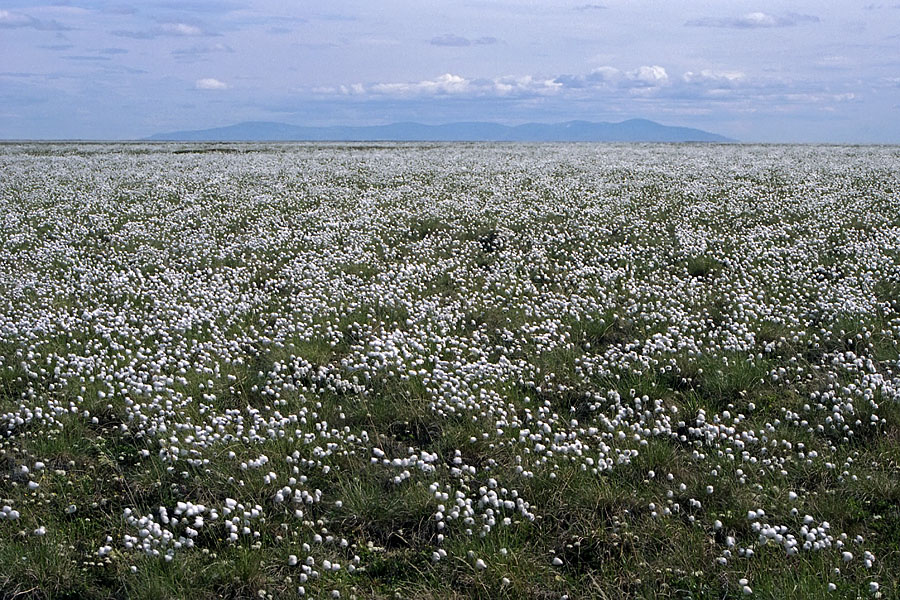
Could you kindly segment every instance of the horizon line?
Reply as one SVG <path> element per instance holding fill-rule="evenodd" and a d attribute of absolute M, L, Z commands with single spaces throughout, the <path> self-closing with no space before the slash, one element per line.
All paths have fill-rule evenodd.
<path fill-rule="evenodd" d="M 674 145 L 679 144 L 702 145 L 758 146 L 868 146 L 875 147 L 900 146 L 900 142 L 847 142 L 825 141 L 743 141 L 739 140 L 725 141 L 620 141 L 546 140 L 523 141 L 511 140 L 445 140 L 423 139 L 418 140 L 372 139 L 353 140 L 349 139 L 317 140 L 267 140 L 263 139 L 249 140 L 154 140 L 142 138 L 0 138 L 0 145 L 15 144 L 73 144 L 77 143 L 94 144 L 150 144 L 154 145 L 171 144 L 210 145 L 237 144 L 243 145 L 252 144 L 331 144 L 335 145 L 356 144 L 420 144 L 425 143 L 439 145 L 466 144 L 545 145 L 556 144 L 631 145 L 635 144 Z"/>

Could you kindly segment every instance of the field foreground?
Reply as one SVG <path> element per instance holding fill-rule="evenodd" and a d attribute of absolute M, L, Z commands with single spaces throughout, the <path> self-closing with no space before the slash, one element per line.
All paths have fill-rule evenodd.
<path fill-rule="evenodd" d="M 0 598 L 561 598 L 898 598 L 900 586 L 900 148 L 604 145 L 365 145 L 5 144 L 0 156 Z"/>

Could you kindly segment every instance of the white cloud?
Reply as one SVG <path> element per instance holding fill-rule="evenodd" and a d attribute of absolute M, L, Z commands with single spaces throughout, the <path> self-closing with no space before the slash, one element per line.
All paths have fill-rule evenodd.
<path fill-rule="evenodd" d="M 25 14 L 4 10 L 0 10 L 0 28 L 32 28 L 37 30 L 50 31 L 66 31 L 72 28 L 55 20 L 41 20 Z"/>
<path fill-rule="evenodd" d="M 780 16 L 758 11 L 744 14 L 738 17 L 708 17 L 690 20 L 685 24 L 689 26 L 748 29 L 782 27 L 790 27 L 805 23 L 820 22 L 819 18 L 812 15 L 793 13 L 787 13 Z"/>
<path fill-rule="evenodd" d="M 779 25 L 779 19 L 772 15 L 761 12 L 751 12 L 737 19 L 736 22 L 740 25 L 748 27 L 771 27 Z"/>
<path fill-rule="evenodd" d="M 643 88 L 647 89 L 663 87 L 669 83 L 669 77 L 664 67 L 657 65 L 641 66 L 633 70 L 624 72 L 617 68 L 610 66 L 604 66 L 594 69 L 586 75 L 560 75 L 553 80 L 565 88 L 573 89 L 596 88 L 604 89 L 629 88 Z"/>
<path fill-rule="evenodd" d="M 729 85 L 741 81 L 745 76 L 743 72 L 737 71 L 717 71 L 706 69 L 696 72 L 689 71 L 684 73 L 682 78 L 685 83 L 694 84 L 718 84 Z"/>
<path fill-rule="evenodd" d="M 232 53 L 235 51 L 230 46 L 220 43 L 206 45 L 196 45 L 186 48 L 175 49 L 171 53 L 172 56 L 182 60 L 189 60 L 196 59 L 202 56 L 214 53 Z"/>
<path fill-rule="evenodd" d="M 33 21 L 32 18 L 20 13 L 15 13 L 4 10 L 0 10 L 0 27 L 14 28 L 15 27 L 25 27 L 31 25 Z"/>
<path fill-rule="evenodd" d="M 460 76 L 447 73 L 434 79 L 411 83 L 383 83 L 372 85 L 369 89 L 372 93 L 388 95 L 426 95 L 449 94 L 459 94 L 469 91 L 470 81 Z"/>
<path fill-rule="evenodd" d="M 442 98 L 477 99 L 503 98 L 527 101 L 554 98 L 577 102 L 608 101 L 613 103 L 627 99 L 639 99 L 643 102 L 658 101 L 661 107 L 672 102 L 680 110 L 697 102 L 715 102 L 719 106 L 730 105 L 735 110 L 749 103 L 773 104 L 830 103 L 856 101 L 859 97 L 848 94 L 853 90 L 805 90 L 806 96 L 794 95 L 802 88 L 789 81 L 748 75 L 737 69 L 699 69 L 671 73 L 662 65 L 652 64 L 629 69 L 603 66 L 584 74 L 562 75 L 550 78 L 543 76 L 502 76 L 491 78 L 468 78 L 461 74 L 447 73 L 431 79 L 407 82 L 359 83 L 331 86 L 321 86 L 304 91 L 320 97 L 337 96 L 362 99 L 386 98 L 425 101 Z"/>
<path fill-rule="evenodd" d="M 183 23 L 165 23 L 160 26 L 160 30 L 164 33 L 171 35 L 182 36 L 199 36 L 204 34 L 203 30 L 196 26 Z"/>
<path fill-rule="evenodd" d="M 592 70 L 589 77 L 596 80 L 609 81 L 617 79 L 621 76 L 621 71 L 615 67 L 607 66 L 601 66 Z"/>
<path fill-rule="evenodd" d="M 433 79 L 410 82 L 389 82 L 366 84 L 357 83 L 331 87 L 316 87 L 312 93 L 325 95 L 336 92 L 346 96 L 372 95 L 402 97 L 457 96 L 480 97 L 506 97 L 515 96 L 524 97 L 547 96 L 579 90 L 612 91 L 620 90 L 640 95 L 652 94 L 663 88 L 671 85 L 671 80 L 665 68 L 658 65 L 644 65 L 632 70 L 624 71 L 611 66 L 602 66 L 585 75 L 561 75 L 549 78 L 529 75 L 521 76 L 502 76 L 489 79 L 470 79 L 457 74 L 446 73 Z M 726 75 L 715 75 L 710 71 L 704 71 L 700 74 L 688 73 L 684 81 L 699 81 L 700 77 L 712 78 Z"/>
<path fill-rule="evenodd" d="M 415 82 L 393 83 L 378 83 L 369 85 L 357 84 L 339 87 L 344 95 L 360 95 L 368 93 L 378 95 L 406 97 L 455 95 L 482 96 L 531 95 L 542 95 L 554 93 L 563 88 L 563 84 L 551 79 L 544 79 L 531 76 L 506 76 L 493 79 L 469 79 L 449 72 L 434 79 Z"/>
<path fill-rule="evenodd" d="M 637 69 L 630 71 L 626 74 L 627 79 L 638 84 L 646 86 L 653 87 L 666 84 L 668 81 L 668 75 L 666 71 L 663 67 L 656 65 L 651 66 L 642 66 Z"/>
<path fill-rule="evenodd" d="M 203 78 L 197 80 L 195 83 L 195 88 L 202 90 L 221 90 L 228 89 L 228 85 L 226 83 L 214 78 Z"/>
<path fill-rule="evenodd" d="M 486 80 L 488 91 L 492 88 L 495 93 L 502 95 L 512 94 L 535 95 L 543 95 L 552 94 L 562 89 L 564 87 L 553 79 L 538 78 L 530 76 L 524 76 L 522 77 L 503 77 L 492 80 Z"/>
<path fill-rule="evenodd" d="M 149 29 L 141 30 L 114 30 L 110 32 L 114 36 L 136 39 L 154 39 L 162 36 L 183 37 L 216 36 L 217 34 L 209 32 L 198 26 L 180 22 L 166 22 Z"/>

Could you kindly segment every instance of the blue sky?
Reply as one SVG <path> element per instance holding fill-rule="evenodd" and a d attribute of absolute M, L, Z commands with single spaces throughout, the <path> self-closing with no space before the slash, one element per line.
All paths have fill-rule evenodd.
<path fill-rule="evenodd" d="M 637 117 L 705 129 L 747 141 L 900 143 L 900 2 L 808 1 L 784 2 L 749 1 L 679 2 L 661 0 L 545 2 L 489 1 L 402 1 L 148 0 L 138 3 L 103 0 L 75 0 L 52 3 L 6 0 L 0 3 L 0 138 L 63 138 L 128 139 L 163 131 L 216 127 L 249 120 L 281 121 L 301 125 L 358 125 L 413 121 L 435 124 L 469 119 L 511 124 L 573 120 L 616 121 Z"/>

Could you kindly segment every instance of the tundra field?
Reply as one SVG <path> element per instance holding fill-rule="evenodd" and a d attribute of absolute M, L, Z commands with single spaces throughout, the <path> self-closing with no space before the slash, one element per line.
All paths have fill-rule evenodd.
<path fill-rule="evenodd" d="M 0 158 L 0 598 L 739 598 L 899 598 L 900 575 L 900 147 L 397 144 L 3 144 Z"/>

